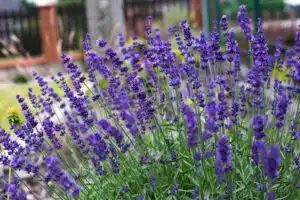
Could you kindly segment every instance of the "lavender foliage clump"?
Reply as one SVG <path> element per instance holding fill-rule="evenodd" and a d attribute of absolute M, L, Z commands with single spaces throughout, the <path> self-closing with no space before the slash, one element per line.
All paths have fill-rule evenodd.
<path fill-rule="evenodd" d="M 284 50 L 283 40 L 279 38 L 276 43 L 275 52 L 270 51 L 260 20 L 256 31 L 252 26 L 252 21 L 246 7 L 242 4 L 237 14 L 237 23 L 249 45 L 246 49 L 251 53 L 244 55 L 244 45 L 239 45 L 238 30 L 230 29 L 228 17 L 224 14 L 219 22 L 215 22 L 211 34 L 207 35 L 203 32 L 195 34 L 188 20 L 182 20 L 179 24 L 170 26 L 166 35 L 158 29 L 154 29 L 153 18 L 148 16 L 144 38 L 133 36 L 131 42 L 127 42 L 127 36 L 121 33 L 117 34 L 117 48 L 110 46 L 109 42 L 99 37 L 95 46 L 89 34 L 84 38 L 83 47 L 86 67 L 81 67 L 64 53 L 61 57 L 65 73 L 60 72 L 49 80 L 33 72 L 39 91 L 34 88 L 28 90 L 28 98 L 16 95 L 23 118 L 22 123 L 12 123 L 8 130 L 0 129 L 0 164 L 5 172 L 0 177 L 0 198 L 15 200 L 32 199 L 34 191 L 24 189 L 26 183 L 18 176 L 21 172 L 33 177 L 33 184 L 38 184 L 47 189 L 47 195 L 54 199 L 246 199 L 253 197 L 272 199 L 299 199 L 300 167 L 299 143 L 300 135 L 300 31 L 295 33 L 295 45 L 288 49 Z M 286 80 L 280 80 L 274 71 L 284 73 L 287 68 Z M 247 67 L 243 60 L 244 56 L 251 60 L 251 65 Z M 248 71 L 246 78 L 240 71 Z"/>

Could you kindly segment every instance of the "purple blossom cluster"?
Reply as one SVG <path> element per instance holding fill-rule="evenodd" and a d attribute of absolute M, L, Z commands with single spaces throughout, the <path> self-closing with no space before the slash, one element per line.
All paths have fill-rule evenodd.
<path fill-rule="evenodd" d="M 216 174 L 218 177 L 218 181 L 221 183 L 225 181 L 225 174 L 232 169 L 231 161 L 232 159 L 231 145 L 229 143 L 228 139 L 226 135 L 222 135 L 220 139 L 217 144 L 216 155 L 215 170 Z"/>
<path fill-rule="evenodd" d="M 241 5 L 240 8 L 240 9 L 237 14 L 237 17 L 238 23 L 242 30 L 244 34 L 244 38 L 247 40 L 251 40 L 252 36 L 251 29 L 252 25 L 251 24 L 252 21 L 248 14 L 247 7 L 245 5 Z"/>
<path fill-rule="evenodd" d="M 253 132 L 254 137 L 258 140 L 263 138 L 266 135 L 264 131 L 264 128 L 267 122 L 267 117 L 264 115 L 257 115 L 252 118 L 251 123 L 252 124 L 254 133 Z"/>
<path fill-rule="evenodd" d="M 125 35 L 118 34 L 119 49 L 113 49 L 104 38 L 97 40 L 97 47 L 101 49 L 101 53 L 93 49 L 91 37 L 88 33 L 83 42 L 86 72 L 67 55 L 61 55 L 62 63 L 68 76 L 61 72 L 51 78 L 63 95 L 50 86 L 47 80 L 35 73 L 33 75 L 40 89 L 39 93 L 34 93 L 33 88 L 28 90 L 28 100 L 19 95 L 16 96 L 24 116 L 24 123 L 11 125 L 10 131 L 0 130 L 0 164 L 13 170 L 11 177 L 5 179 L 0 194 L 13 200 L 26 199 L 28 195 L 20 190 L 20 181 L 16 176 L 20 170 L 43 179 L 48 186 L 54 186 L 59 198 L 89 198 L 90 193 L 104 199 L 132 199 L 181 197 L 185 195 L 193 199 L 207 199 L 206 193 L 209 188 L 213 199 L 230 197 L 244 192 L 233 192 L 244 179 L 244 175 L 248 173 L 256 179 L 249 180 L 259 185 L 259 192 L 271 199 L 281 192 L 272 191 L 272 186 L 276 180 L 284 192 L 289 187 L 296 187 L 300 180 L 291 177 L 299 177 L 299 146 L 300 52 L 300 31 L 296 33 L 295 45 L 283 55 L 283 40 L 277 39 L 274 56 L 269 50 L 261 22 L 257 31 L 252 30 L 252 21 L 245 6 L 241 6 L 236 18 L 245 38 L 249 43 L 249 56 L 252 64 L 245 79 L 240 72 L 242 65 L 242 52 L 237 40 L 235 30 L 229 28 L 228 18 L 224 15 L 214 26 L 210 35 L 202 33 L 195 37 L 187 19 L 174 26 L 169 27 L 166 39 L 158 29 L 153 30 L 151 16 L 145 28 L 145 41 L 134 35 L 131 44 L 127 44 Z M 277 69 L 282 70 L 284 65 L 290 69 L 289 79 L 287 83 L 278 80 L 272 76 L 272 71 Z M 41 164 L 36 163 L 33 154 L 43 157 Z M 274 97 L 270 98 L 266 95 L 266 90 L 271 90 L 272 85 Z M 172 45 L 173 38 L 176 42 L 176 54 Z M 282 177 L 281 174 L 291 173 L 290 177 Z M 225 45 L 221 46 L 221 41 L 225 41 Z M 218 24 L 222 31 L 218 32 Z"/>
<path fill-rule="evenodd" d="M 188 136 L 188 140 L 187 145 L 189 147 L 194 147 L 198 146 L 198 134 L 197 121 L 196 116 L 192 109 L 188 106 L 184 104 L 182 106 L 182 111 L 184 118 L 186 122 Z"/>
<path fill-rule="evenodd" d="M 76 184 L 75 180 L 65 171 L 62 169 L 61 168 L 59 158 L 55 156 L 49 156 L 44 158 L 44 162 L 46 167 L 46 171 L 45 180 L 47 183 L 52 180 L 64 188 L 64 189 L 69 195 L 74 197 L 79 196 L 80 190 L 80 186 Z"/>
<path fill-rule="evenodd" d="M 268 147 L 265 142 L 261 140 L 256 140 L 258 141 L 253 142 L 252 151 L 252 158 L 255 165 L 261 165 L 263 170 L 264 175 L 269 178 L 273 181 L 275 180 L 279 173 L 278 170 L 280 166 L 281 161 L 280 150 L 278 146 L 276 145 L 272 145 Z"/>

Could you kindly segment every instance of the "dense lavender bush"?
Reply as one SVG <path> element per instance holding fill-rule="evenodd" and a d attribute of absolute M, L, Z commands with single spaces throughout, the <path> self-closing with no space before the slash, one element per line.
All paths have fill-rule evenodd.
<path fill-rule="evenodd" d="M 0 158 L 1 165 L 9 168 L 9 174 L 3 175 L 1 197 L 13 200 L 26 199 L 26 193 L 20 189 L 19 171 L 24 171 L 34 176 L 34 181 L 46 183 L 52 198 L 61 199 L 77 198 L 82 199 L 273 199 L 300 199 L 300 193 L 300 123 L 299 105 L 300 99 L 300 31 L 296 32 L 295 45 L 284 54 L 282 43 L 278 40 L 274 56 L 269 52 L 261 23 L 256 31 L 252 29 L 251 21 L 245 6 L 241 6 L 240 11 L 237 15 L 238 23 L 250 44 L 247 59 L 252 61 L 246 78 L 241 75 L 241 51 L 235 36 L 235 30 L 229 29 L 227 17 L 223 16 L 220 22 L 222 33 L 217 32 L 217 22 L 210 36 L 201 33 L 199 38 L 193 36 L 187 21 L 183 21 L 177 26 L 170 27 L 167 39 L 162 39 L 159 30 L 152 31 L 151 16 L 146 27 L 146 42 L 134 37 L 132 44 L 127 46 L 123 35 L 119 34 L 120 50 L 113 49 L 103 40 L 98 40 L 97 45 L 105 53 L 99 54 L 93 50 L 90 35 L 86 36 L 83 46 L 86 58 L 87 76 L 81 70 L 67 55 L 62 55 L 62 60 L 70 79 L 59 73 L 51 79 L 58 85 L 65 94 L 61 97 L 53 90 L 45 79 L 34 73 L 40 92 L 35 94 L 31 88 L 28 92 L 28 99 L 17 96 L 26 120 L 21 124 L 12 124 L 10 135 L 6 130 L 0 129 L 0 139 L 2 150 Z M 290 69 L 288 83 L 278 80 L 271 74 L 274 69 L 281 70 L 284 66 Z M 170 44 L 174 38 L 181 56 L 176 56 Z M 219 43 L 223 39 L 227 42 L 223 49 Z"/>

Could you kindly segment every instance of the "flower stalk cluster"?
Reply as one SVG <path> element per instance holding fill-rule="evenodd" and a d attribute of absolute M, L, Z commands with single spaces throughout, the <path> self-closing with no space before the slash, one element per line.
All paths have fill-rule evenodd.
<path fill-rule="evenodd" d="M 269 199 L 280 198 L 297 199 L 299 195 L 300 175 L 299 149 L 300 55 L 300 32 L 296 32 L 296 45 L 283 54 L 282 41 L 278 40 L 274 56 L 269 50 L 261 22 L 257 31 L 252 29 L 252 22 L 245 6 L 241 6 L 237 16 L 237 22 L 240 26 L 245 38 L 250 44 L 253 65 L 249 66 L 249 71 L 246 78 L 240 74 L 240 70 L 245 67 L 241 60 L 241 48 L 236 37 L 236 30 L 229 28 L 228 18 L 224 15 L 220 20 L 221 32 L 218 32 L 216 21 L 211 35 L 200 34 L 194 36 L 187 20 L 183 20 L 178 26 L 170 26 L 166 40 L 158 29 L 153 30 L 152 17 L 148 17 L 148 23 L 145 28 L 145 41 L 138 37 L 132 37 L 132 43 L 128 44 L 123 34 L 118 34 L 120 50 L 112 49 L 104 39 L 97 40 L 97 46 L 101 51 L 94 50 L 90 34 L 86 36 L 83 45 L 86 68 L 86 72 L 67 55 L 63 54 L 61 58 L 66 73 L 60 73 L 50 78 L 59 89 L 54 89 L 46 78 L 33 74 L 40 91 L 35 93 L 33 89 L 28 89 L 28 98 L 16 95 L 24 116 L 24 123 L 12 123 L 10 130 L 0 129 L 0 165 L 10 169 L 10 177 L 1 177 L 1 187 L 0 196 L 12 200 L 28 199 L 30 191 L 21 191 L 23 182 L 16 176 L 22 171 L 33 176 L 35 181 L 54 189 L 48 192 L 55 199 L 165 199 L 169 198 L 186 199 L 243 199 L 256 196 L 261 196 Z M 280 81 L 273 75 L 272 70 L 282 69 L 284 65 L 290 69 L 288 82 Z M 273 95 L 266 95 L 266 89 L 272 91 Z"/>

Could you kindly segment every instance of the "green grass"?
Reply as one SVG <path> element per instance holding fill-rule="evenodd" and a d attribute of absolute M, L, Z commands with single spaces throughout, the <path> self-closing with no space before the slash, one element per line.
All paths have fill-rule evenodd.
<path fill-rule="evenodd" d="M 21 118 L 23 117 L 22 115 L 20 106 L 16 99 L 16 95 L 19 94 L 24 97 L 28 102 L 28 88 L 33 88 L 35 94 L 39 93 L 39 88 L 37 84 L 33 81 L 32 81 L 27 84 L 19 84 L 9 83 L 0 85 L 0 126 L 5 129 L 9 131 L 8 113 L 8 109 L 11 108 L 15 110 L 20 114 Z M 62 95 L 62 92 L 55 83 L 50 83 L 50 85 L 55 91 L 61 95 Z"/>

